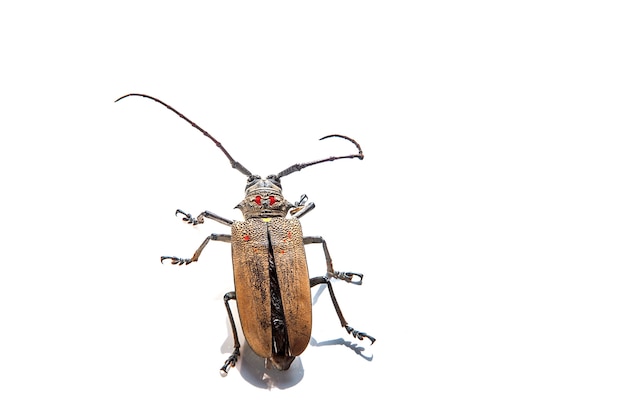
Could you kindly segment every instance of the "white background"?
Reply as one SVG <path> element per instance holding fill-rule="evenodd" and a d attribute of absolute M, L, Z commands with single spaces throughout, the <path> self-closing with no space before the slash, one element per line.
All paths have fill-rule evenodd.
<path fill-rule="evenodd" d="M 137 415 L 388 413 L 435 415 L 622 414 L 626 411 L 625 267 L 626 229 L 625 166 L 626 16 L 618 1 L 422 2 L 318 1 L 310 4 L 282 1 L 254 2 L 84 2 L 14 2 L 1 8 L 1 164 L 0 415 Z M 353 151 L 350 144 L 339 139 L 316 141 L 328 133 L 347 134 L 361 142 L 366 159 L 334 162 L 309 168 L 283 179 L 285 197 L 294 202 L 305 192 L 318 208 L 302 219 L 305 234 L 326 237 L 337 269 L 365 273 L 362 287 L 336 282 L 334 286 L 348 323 L 377 337 L 374 346 L 352 339 L 340 327 L 325 290 L 314 289 L 314 341 L 287 374 L 262 373 L 262 365 L 249 351 L 225 379 L 218 372 L 232 345 L 221 296 L 233 288 L 228 244 L 210 242 L 199 262 L 185 268 L 159 264 L 159 255 L 190 256 L 207 234 L 229 230 L 214 221 L 194 229 L 173 216 L 178 207 L 196 215 L 206 209 L 236 220 L 241 214 L 232 207 L 242 199 L 245 180 L 207 138 L 160 105 L 140 97 L 112 102 L 129 92 L 147 93 L 166 101 L 218 138 L 236 159 L 256 174 L 269 175 L 296 163 Z M 308 249 L 311 275 L 325 271 L 320 247 Z"/>

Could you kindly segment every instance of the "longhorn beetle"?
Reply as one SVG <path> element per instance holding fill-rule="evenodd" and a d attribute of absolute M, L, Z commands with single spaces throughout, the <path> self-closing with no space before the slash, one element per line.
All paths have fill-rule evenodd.
<path fill-rule="evenodd" d="M 374 344 L 375 338 L 348 325 L 340 309 L 329 279 L 334 278 L 355 283 L 360 284 L 363 277 L 361 273 L 335 271 L 325 240 L 321 237 L 303 236 L 299 218 L 314 208 L 314 203 L 307 203 L 306 194 L 295 205 L 287 201 L 282 196 L 281 178 L 310 166 L 339 159 L 364 158 L 360 145 L 354 140 L 346 136 L 334 134 L 323 137 L 319 140 L 335 137 L 347 140 L 356 146 L 358 153 L 344 156 L 334 156 L 306 163 L 297 163 L 278 173 L 264 178 L 253 174 L 241 164 L 233 159 L 220 142 L 177 110 L 157 98 L 142 94 L 133 93 L 118 98 L 116 102 L 131 95 L 151 99 L 175 113 L 209 138 L 226 156 L 234 169 L 247 176 L 245 198 L 235 207 L 242 211 L 245 221 L 232 221 L 206 210 L 195 217 L 178 209 L 175 214 L 181 214 L 183 221 L 194 226 L 210 219 L 231 228 L 231 234 L 212 234 L 205 239 L 190 259 L 162 255 L 161 262 L 168 260 L 175 265 L 187 265 L 198 260 L 205 247 L 211 240 L 231 243 L 235 291 L 224 294 L 224 301 L 232 330 L 235 348 L 221 368 L 222 375 L 227 375 L 229 368 L 234 367 L 240 354 L 240 344 L 229 301 L 236 300 L 243 333 L 253 351 L 278 370 L 288 370 L 295 357 L 303 352 L 310 340 L 312 323 L 311 287 L 325 283 L 341 324 L 349 334 L 360 340 L 367 338 Z M 324 276 L 309 278 L 304 246 L 308 244 L 321 244 L 325 255 L 327 271 Z"/>

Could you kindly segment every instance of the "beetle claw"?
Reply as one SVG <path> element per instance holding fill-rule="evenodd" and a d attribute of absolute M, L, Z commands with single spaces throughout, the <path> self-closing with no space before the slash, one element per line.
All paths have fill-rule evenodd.
<path fill-rule="evenodd" d="M 235 367 L 235 365 L 240 355 L 239 348 L 235 348 L 233 352 L 225 362 L 223 366 L 221 367 L 220 372 L 223 377 L 227 376 L 228 375 L 228 371 L 231 367 Z"/>

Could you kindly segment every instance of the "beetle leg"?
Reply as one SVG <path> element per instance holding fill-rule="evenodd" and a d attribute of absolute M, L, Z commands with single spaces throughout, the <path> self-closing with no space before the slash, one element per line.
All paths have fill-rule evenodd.
<path fill-rule="evenodd" d="M 313 287 L 319 284 L 323 283 L 327 285 L 332 302 L 337 314 L 341 324 L 347 331 L 350 335 L 361 340 L 368 338 L 372 344 L 377 340 L 375 338 L 369 335 L 364 332 L 358 331 L 353 328 L 349 326 L 343 315 L 341 311 L 333 290 L 330 280 L 328 276 L 323 277 L 316 277 L 310 279 L 310 286 Z"/>
<path fill-rule="evenodd" d="M 232 225 L 233 221 L 220 216 L 209 211 L 205 211 L 198 215 L 197 219 L 177 208 L 175 215 L 181 214 L 185 217 L 182 218 L 183 221 L 195 226 L 195 225 L 204 223 L 204 218 L 208 218 L 218 222 L 225 225 L 230 226 Z"/>
<path fill-rule="evenodd" d="M 223 376 L 226 376 L 230 367 L 234 367 L 240 355 L 240 345 L 236 328 L 232 312 L 230 307 L 228 303 L 231 300 L 236 299 L 236 295 L 234 291 L 233 292 L 229 292 L 224 295 L 224 301 L 227 311 L 232 330 L 234 342 L 234 347 L 233 352 L 225 362 L 220 371 Z"/>
<path fill-rule="evenodd" d="M 329 252 L 326 241 L 321 237 L 314 237 L 310 236 L 303 238 L 303 243 L 306 244 L 317 243 L 321 243 L 322 245 L 326 261 L 327 271 L 327 275 L 330 279 L 330 277 L 342 280 L 359 285 L 362 283 L 363 274 L 352 272 L 340 272 L 333 269 L 332 259 Z M 358 277 L 358 281 L 352 281 L 353 277 Z"/>
<path fill-rule="evenodd" d="M 199 257 L 203 250 L 209 242 L 211 240 L 226 242 L 231 242 L 231 235 L 227 234 L 212 234 L 206 238 L 191 258 L 182 258 L 170 256 L 161 256 L 161 264 L 164 260 L 169 259 L 171 260 L 171 264 L 178 265 L 187 265 L 198 260 Z"/>

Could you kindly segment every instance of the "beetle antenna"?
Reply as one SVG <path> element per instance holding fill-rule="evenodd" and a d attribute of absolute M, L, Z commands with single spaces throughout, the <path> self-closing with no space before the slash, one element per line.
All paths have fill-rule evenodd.
<path fill-rule="evenodd" d="M 282 177 L 301 170 L 307 167 L 317 164 L 321 163 L 328 162 L 340 159 L 353 158 L 363 159 L 364 155 L 360 146 L 358 142 L 346 136 L 334 134 L 323 137 L 318 140 L 322 140 L 333 137 L 337 137 L 345 139 L 353 143 L 357 148 L 359 153 L 350 155 L 340 156 L 332 156 L 327 158 L 306 163 L 297 163 L 286 169 L 277 174 L 277 179 Z"/>
<path fill-rule="evenodd" d="M 159 103 L 175 113 L 190 124 L 204 135 L 213 141 L 218 148 L 223 152 L 230 162 L 231 166 L 235 169 L 247 176 L 251 176 L 251 172 L 238 162 L 234 160 L 219 141 L 218 141 L 206 131 L 189 119 L 184 115 L 169 105 L 158 99 L 148 95 L 136 93 L 130 93 L 119 98 L 114 102 L 117 102 L 127 97 L 132 96 L 137 96 L 147 98 Z"/>

